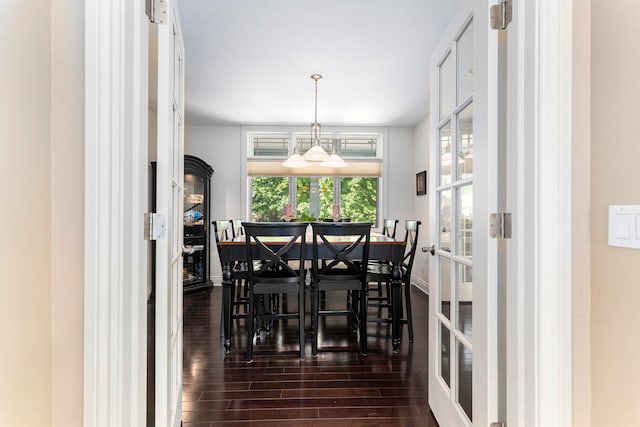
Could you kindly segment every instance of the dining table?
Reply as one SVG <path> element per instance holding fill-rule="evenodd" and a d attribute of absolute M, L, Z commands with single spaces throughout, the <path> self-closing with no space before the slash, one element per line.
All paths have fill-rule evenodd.
<path fill-rule="evenodd" d="M 369 260 L 385 261 L 392 264 L 391 298 L 392 312 L 392 349 L 394 353 L 399 352 L 401 340 L 401 324 L 402 302 L 401 294 L 402 280 L 400 265 L 404 257 L 406 241 L 399 239 L 395 239 L 372 231 L 370 238 Z M 220 259 L 222 267 L 222 285 L 223 289 L 222 316 L 225 354 L 230 354 L 232 350 L 231 330 L 232 320 L 234 265 L 239 262 L 247 262 L 248 257 L 246 252 L 245 235 L 239 235 L 233 238 L 218 242 Z M 313 260 L 312 230 L 309 226 L 305 240 L 305 260 L 309 261 Z M 335 236 L 335 240 L 329 242 L 336 246 L 348 246 L 354 242 L 348 236 Z M 318 248 L 318 258 L 332 259 L 334 254 L 327 248 L 325 249 L 323 244 L 319 243 Z M 284 245 L 282 238 L 275 237 L 270 241 L 264 241 L 267 245 L 276 247 Z"/>

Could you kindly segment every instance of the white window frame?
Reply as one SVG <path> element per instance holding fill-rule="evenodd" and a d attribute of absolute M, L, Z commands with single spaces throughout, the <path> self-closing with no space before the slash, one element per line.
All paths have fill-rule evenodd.
<path fill-rule="evenodd" d="M 297 138 L 307 138 L 312 135 L 308 126 L 242 126 L 241 131 L 242 135 L 241 158 L 245 159 L 242 163 L 239 178 L 245 182 L 241 187 L 241 210 L 246 218 L 251 218 L 251 178 L 247 173 L 247 162 L 252 159 L 261 158 L 253 156 L 252 143 L 252 138 L 263 136 L 289 136 L 289 155 L 293 154 L 293 150 L 297 143 Z M 377 136 L 376 157 L 346 157 L 351 160 L 370 160 L 374 159 L 382 161 L 382 170 L 381 175 L 378 179 L 378 188 L 376 212 L 377 227 L 383 218 L 387 216 L 388 210 L 387 196 L 388 192 L 388 146 L 389 130 L 385 127 L 353 127 L 327 126 L 322 129 L 321 138 L 338 138 L 362 136 Z M 295 187 L 290 180 L 289 193 L 291 204 L 295 205 L 296 198 Z M 339 189 L 341 185 L 336 186 L 334 180 L 334 187 Z M 334 191 L 334 202 L 337 196 Z M 269 155 L 269 159 L 277 159 Z M 291 180 L 296 178 L 291 176 Z"/>

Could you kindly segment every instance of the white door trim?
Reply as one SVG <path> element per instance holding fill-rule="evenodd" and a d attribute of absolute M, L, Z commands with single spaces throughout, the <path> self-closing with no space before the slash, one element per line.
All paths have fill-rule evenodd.
<path fill-rule="evenodd" d="M 571 420 L 571 189 L 571 83 L 571 56 L 572 0 L 539 0 L 537 15 L 539 60 L 537 86 L 536 124 L 538 128 L 534 142 L 538 149 L 538 159 L 535 163 L 536 184 L 538 200 L 534 210 L 536 237 L 536 258 L 534 276 L 537 299 L 540 303 L 535 314 L 537 322 L 537 331 L 532 342 L 538 356 L 536 371 L 538 375 L 538 413 L 534 415 L 541 426 L 571 426 Z"/>
<path fill-rule="evenodd" d="M 574 0 L 536 0 L 529 2 L 515 0 L 514 7 L 517 33 L 510 35 L 510 71 L 509 139 L 515 150 L 509 153 L 509 182 L 515 183 L 508 196 L 508 210 L 513 213 L 513 239 L 508 242 L 510 256 L 508 260 L 508 315 L 507 324 L 508 396 L 507 425 L 530 426 L 572 426 L 572 246 L 572 119 L 572 10 Z"/>
<path fill-rule="evenodd" d="M 166 23 L 156 25 L 157 45 L 157 93 L 157 131 L 156 208 L 158 213 L 166 215 L 166 237 L 156 241 L 155 292 L 155 422 L 157 426 L 180 427 L 182 417 L 182 382 L 183 294 L 182 271 L 184 174 L 184 49 L 177 2 L 165 0 L 167 8 Z"/>
<path fill-rule="evenodd" d="M 143 238 L 143 219 L 147 198 L 147 62 L 148 34 L 143 2 L 85 0 L 85 181 L 84 316 L 84 426 L 146 425 L 146 244 Z"/>

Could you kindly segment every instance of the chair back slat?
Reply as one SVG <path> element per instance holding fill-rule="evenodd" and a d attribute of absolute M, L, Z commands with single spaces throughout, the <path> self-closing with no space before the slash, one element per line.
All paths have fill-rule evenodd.
<path fill-rule="evenodd" d="M 306 223 L 288 223 L 284 222 L 274 223 L 265 223 L 243 222 L 245 236 L 245 242 L 248 264 L 255 267 L 249 269 L 250 280 L 253 284 L 263 282 L 282 282 L 291 283 L 299 281 L 301 274 L 303 275 L 303 269 L 292 269 L 288 261 L 297 260 L 300 266 L 304 266 L 304 256 L 306 248 Z M 262 261 L 255 264 L 254 261 Z"/>
<path fill-rule="evenodd" d="M 366 268 L 369 255 L 371 223 L 356 223 L 346 222 L 344 223 L 312 223 L 313 235 L 313 251 L 312 272 L 314 280 L 320 283 L 324 280 L 330 280 L 349 281 L 366 283 Z M 339 243 L 331 237 L 344 237 L 349 236 L 348 242 Z M 322 247 L 322 256 L 319 252 Z"/>
<path fill-rule="evenodd" d="M 219 258 L 221 262 L 221 253 L 220 242 L 223 242 L 229 240 L 229 221 L 225 220 L 214 220 L 212 222 L 214 230 L 214 235 Z"/>
<path fill-rule="evenodd" d="M 415 256 L 417 249 L 420 222 L 416 220 L 407 220 L 405 223 L 405 253 L 401 265 L 403 269 L 403 275 L 406 277 L 410 277 Z"/>
<path fill-rule="evenodd" d="M 232 234 L 232 238 L 236 239 L 235 238 L 241 235 L 244 235 L 244 229 L 242 225 L 242 219 L 233 219 L 229 221 Z"/>
<path fill-rule="evenodd" d="M 382 234 L 386 236 L 391 238 L 395 238 L 396 234 L 396 230 L 399 220 L 395 219 L 384 219 L 383 222 Z"/>

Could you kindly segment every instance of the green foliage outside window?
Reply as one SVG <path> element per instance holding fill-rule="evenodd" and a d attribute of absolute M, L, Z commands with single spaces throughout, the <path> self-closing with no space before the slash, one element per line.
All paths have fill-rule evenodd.
<path fill-rule="evenodd" d="M 377 189 L 378 182 L 377 178 L 353 177 L 355 178 L 341 178 L 341 216 L 344 218 L 350 218 L 352 222 L 372 222 L 376 223 Z"/>
<path fill-rule="evenodd" d="M 327 177 L 313 178 L 318 180 L 319 208 L 319 213 L 311 212 L 311 200 L 312 178 L 302 177 L 296 179 L 296 194 L 297 202 L 296 213 L 298 218 L 308 220 L 321 219 L 330 217 L 333 211 L 333 178 Z"/>
<path fill-rule="evenodd" d="M 274 221 L 280 221 L 284 213 L 284 206 L 288 203 L 289 195 L 289 179 L 286 177 L 252 177 L 252 184 L 253 193 L 252 202 L 252 220 L 269 222 Z"/>
<path fill-rule="evenodd" d="M 330 177 L 311 178 L 307 177 L 299 177 L 295 179 L 297 204 L 294 208 L 294 216 L 299 220 L 309 221 L 318 220 L 331 217 L 333 213 L 334 178 Z M 378 178 L 352 177 L 354 178 L 341 178 L 340 210 L 342 218 L 349 218 L 354 222 L 376 222 Z M 252 221 L 280 221 L 284 214 L 284 207 L 289 201 L 289 177 L 252 177 L 252 184 L 253 193 L 252 202 Z M 312 179 L 317 180 L 319 209 L 318 213 L 310 212 L 311 201 Z"/>

